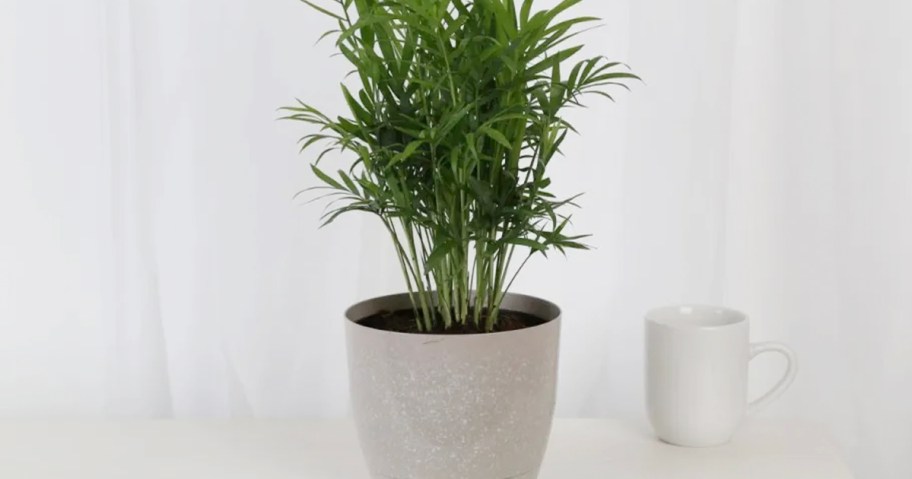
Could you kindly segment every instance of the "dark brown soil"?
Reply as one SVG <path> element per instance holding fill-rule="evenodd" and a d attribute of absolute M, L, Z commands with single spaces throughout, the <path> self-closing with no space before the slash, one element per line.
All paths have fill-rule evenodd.
<path fill-rule="evenodd" d="M 480 314 L 480 323 L 477 327 L 472 321 L 473 313 L 469 310 L 469 320 L 466 325 L 454 324 L 448 329 L 442 328 L 443 320 L 437 321 L 439 328 L 432 331 L 419 331 L 416 321 L 414 310 L 409 309 L 404 310 L 386 311 L 370 316 L 359 321 L 361 325 L 372 328 L 387 331 L 421 334 L 479 334 L 488 333 L 484 329 L 484 321 L 486 314 Z M 492 332 L 500 332 L 516 330 L 543 324 L 545 321 L 535 316 L 521 312 L 506 310 L 500 310 L 498 320 Z"/>

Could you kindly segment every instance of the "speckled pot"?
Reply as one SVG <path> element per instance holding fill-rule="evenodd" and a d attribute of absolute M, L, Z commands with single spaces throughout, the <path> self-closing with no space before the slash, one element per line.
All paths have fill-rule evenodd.
<path fill-rule="evenodd" d="M 430 335 L 389 332 L 361 326 L 356 322 L 377 312 L 410 308 L 408 295 L 401 294 L 372 299 L 352 306 L 346 313 L 346 324 L 352 405 L 361 445 L 370 473 L 374 479 L 536 479 L 545 450 L 551 426 L 556 388 L 560 319 L 560 309 L 552 303 L 525 295 L 507 294 L 502 308 L 532 314 L 548 321 L 542 325 L 509 332 L 467 335 Z"/>

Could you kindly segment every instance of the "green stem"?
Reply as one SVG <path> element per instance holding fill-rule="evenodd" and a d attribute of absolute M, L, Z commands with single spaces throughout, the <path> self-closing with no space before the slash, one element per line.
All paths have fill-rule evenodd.
<path fill-rule="evenodd" d="M 393 241 L 402 272 L 406 282 L 408 293 L 419 331 L 424 331 L 423 324 L 421 320 L 421 316 L 416 305 L 418 304 L 415 299 L 415 295 L 410 277 L 415 274 L 410 272 L 410 268 L 407 264 L 407 255 L 400 242 L 391 223 L 381 217 L 384 225 L 389 232 Z"/>

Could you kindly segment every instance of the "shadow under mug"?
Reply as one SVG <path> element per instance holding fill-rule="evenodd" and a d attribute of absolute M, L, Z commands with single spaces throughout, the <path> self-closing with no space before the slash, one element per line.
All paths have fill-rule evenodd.
<path fill-rule="evenodd" d="M 659 438 L 666 442 L 680 446 L 701 447 L 720 445 L 729 442 L 745 414 L 762 408 L 780 396 L 794 380 L 797 370 L 796 354 L 784 344 L 773 342 L 749 343 L 749 319 L 743 312 L 716 306 L 682 305 L 654 309 L 646 314 L 646 395 L 649 418 Z M 772 389 L 758 399 L 749 403 L 747 399 L 749 361 L 758 355 L 767 352 L 780 352 L 789 362 L 784 375 Z"/>

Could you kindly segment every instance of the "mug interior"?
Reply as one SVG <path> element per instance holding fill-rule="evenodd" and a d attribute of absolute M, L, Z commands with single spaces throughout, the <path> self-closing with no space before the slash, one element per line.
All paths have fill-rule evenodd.
<path fill-rule="evenodd" d="M 690 327 L 711 328 L 722 327 L 737 324 L 746 320 L 747 316 L 739 311 L 719 306 L 699 305 L 677 305 L 653 309 L 647 313 L 646 320 L 661 325 L 676 327 Z"/>

